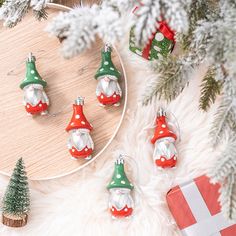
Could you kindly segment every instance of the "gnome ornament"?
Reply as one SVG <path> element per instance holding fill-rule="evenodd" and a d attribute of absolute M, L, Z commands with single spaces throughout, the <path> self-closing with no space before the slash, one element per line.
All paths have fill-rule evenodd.
<path fill-rule="evenodd" d="M 70 122 L 66 129 L 70 136 L 68 142 L 68 148 L 71 155 L 74 159 L 82 158 L 88 160 L 92 159 L 92 153 L 94 149 L 94 144 L 92 139 L 90 135 L 90 131 L 93 129 L 92 126 L 87 120 L 83 112 L 84 100 L 84 98 L 80 97 L 78 97 L 73 105 L 73 114 Z"/>
<path fill-rule="evenodd" d="M 102 60 L 101 65 L 96 74 L 95 73 L 95 78 L 98 82 L 96 90 L 96 95 L 99 102 L 101 106 L 111 105 L 118 106 L 120 105 L 120 101 L 122 96 L 122 91 L 118 82 L 118 81 L 121 77 L 121 73 L 117 70 L 112 61 L 111 56 L 111 52 L 112 50 L 110 46 L 106 45 L 102 52 Z"/>
<path fill-rule="evenodd" d="M 36 68 L 35 62 L 36 60 L 34 56 L 30 53 L 26 63 L 26 76 L 25 78 L 20 85 L 20 87 L 24 92 L 24 99 L 23 103 L 25 107 L 26 111 L 28 115 L 36 115 L 38 114 L 45 115 L 49 112 L 47 111 L 49 104 L 49 100 L 44 90 L 47 84 L 47 82 L 41 78 Z"/>
<path fill-rule="evenodd" d="M 155 146 L 153 157 L 154 160 L 157 166 L 161 168 L 170 168 L 175 167 L 177 160 L 177 153 L 176 148 L 174 144 L 177 138 L 176 134 L 173 133 L 169 128 L 166 121 L 166 114 L 163 109 L 160 109 L 157 116 L 156 121 L 156 127 L 154 135 L 151 141 Z"/>
<path fill-rule="evenodd" d="M 134 204 L 133 200 L 131 196 L 131 190 L 135 187 L 130 182 L 127 177 L 125 173 L 124 166 L 124 160 L 122 156 L 121 156 L 116 160 L 115 165 L 115 167 L 112 179 L 107 188 L 108 189 L 110 193 L 109 204 L 109 208 L 113 219 L 120 218 L 130 217 L 133 211 Z"/>

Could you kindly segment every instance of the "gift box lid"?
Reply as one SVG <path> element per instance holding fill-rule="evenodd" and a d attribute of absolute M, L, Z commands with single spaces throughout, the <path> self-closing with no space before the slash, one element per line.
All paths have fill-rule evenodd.
<path fill-rule="evenodd" d="M 166 197 L 169 208 L 177 224 L 183 235 L 200 236 L 211 236 L 215 235 L 230 236 L 236 235 L 236 224 L 227 221 L 223 216 L 220 205 L 218 201 L 220 184 L 211 184 L 209 178 L 205 176 L 201 176 L 199 177 L 180 185 L 173 188 L 168 192 Z"/>

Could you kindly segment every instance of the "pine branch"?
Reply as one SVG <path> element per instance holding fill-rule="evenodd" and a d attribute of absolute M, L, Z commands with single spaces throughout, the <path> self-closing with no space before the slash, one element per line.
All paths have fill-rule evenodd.
<path fill-rule="evenodd" d="M 226 147 L 224 152 L 219 156 L 215 164 L 208 174 L 213 182 L 217 182 L 221 184 L 221 185 L 220 194 L 221 192 L 220 200 L 223 212 L 226 217 L 231 220 L 236 218 L 236 184 L 235 180 L 236 170 L 236 142 L 235 137 L 231 137 Z M 233 134 L 232 132 L 231 135 Z"/>
<path fill-rule="evenodd" d="M 213 146 L 216 146 L 221 140 L 227 130 L 228 126 L 228 122 L 232 123 L 231 122 L 232 105 L 231 101 L 223 100 L 221 104 L 217 110 L 217 114 L 216 112 L 215 117 L 210 133 L 211 138 L 212 136 L 212 142 Z"/>
<path fill-rule="evenodd" d="M 0 8 L 2 6 L 5 0 L 0 0 Z"/>
<path fill-rule="evenodd" d="M 208 14 L 210 10 L 209 5 L 209 1 L 201 0 L 193 0 L 192 3 L 189 8 L 188 13 L 188 17 L 189 25 L 188 32 L 184 34 L 182 33 L 177 33 L 176 37 L 177 41 L 178 42 L 179 42 L 181 46 L 184 51 L 188 51 L 193 40 L 194 35 L 194 30 L 195 30 L 197 26 L 197 22 L 200 20 L 203 20 L 207 18 L 207 14 Z"/>
<path fill-rule="evenodd" d="M 178 0 L 180 1 L 172 0 L 162 0 L 160 5 L 162 6 L 161 10 L 162 14 L 164 12 L 163 16 L 166 21 L 168 22 L 169 26 L 177 32 L 183 33 L 187 33 L 189 28 L 189 23 L 190 23 L 188 19 L 188 9 L 190 8 L 191 4 L 194 0 L 187 0 L 189 1 L 183 0 Z"/>
<path fill-rule="evenodd" d="M 215 115 L 215 119 L 212 126 L 210 133 L 210 135 L 212 138 L 212 142 L 213 146 L 216 146 L 221 140 L 229 131 L 234 133 L 232 134 L 235 135 L 236 133 L 236 105 L 235 101 L 236 97 L 236 84 L 235 80 L 230 77 L 226 77 L 223 86 L 223 93 L 221 105 L 219 107 L 216 114 Z"/>
<path fill-rule="evenodd" d="M 158 21 L 161 21 L 161 10 L 160 1 L 152 0 L 144 0 L 135 13 L 136 18 L 135 21 L 135 26 L 134 30 L 135 38 L 137 45 L 142 46 L 146 44 L 149 39 L 156 30 L 158 26 Z"/>
<path fill-rule="evenodd" d="M 46 14 L 44 8 L 46 7 L 46 3 L 51 1 L 49 0 L 5 0 L 5 1 L 0 9 L 0 20 L 4 20 L 4 26 L 9 27 L 13 27 L 19 23 L 23 18 L 29 10 L 32 6 L 32 8 L 37 19 L 41 19 L 46 17 Z"/>
<path fill-rule="evenodd" d="M 102 2 L 105 2 L 103 3 L 110 5 L 108 6 L 113 6 L 117 9 L 118 9 L 119 12 L 130 12 L 131 9 L 132 11 L 132 9 L 137 3 L 137 1 L 135 0 L 118 0 L 120 1 L 114 0 L 106 0 Z"/>
<path fill-rule="evenodd" d="M 33 10 L 34 15 L 37 20 L 42 20 L 42 19 L 46 20 L 48 18 L 48 14 L 45 9 L 42 9 L 38 11 Z"/>
<path fill-rule="evenodd" d="M 119 1 L 114 1 L 104 0 L 101 5 L 94 4 L 90 7 L 86 6 L 82 7 L 78 7 L 68 12 L 64 12 L 55 17 L 48 27 L 47 30 L 50 34 L 57 37 L 61 40 L 63 40 L 62 46 L 62 50 L 64 57 L 69 58 L 73 57 L 83 52 L 90 47 L 95 41 L 97 36 L 101 38 L 105 43 L 108 42 L 112 44 L 116 41 L 121 40 L 123 36 L 125 29 L 124 24 L 122 16 L 122 10 L 128 10 L 134 2 L 133 0 L 129 0 L 127 6 L 125 6 L 125 0 Z"/>
<path fill-rule="evenodd" d="M 143 101 L 143 105 L 147 105 L 151 102 L 153 98 L 158 97 L 159 99 L 162 98 L 168 101 L 168 102 L 176 98 L 182 91 L 189 82 L 189 74 L 192 70 L 192 66 L 184 62 L 184 59 L 181 60 L 171 56 L 170 56 L 162 61 L 158 61 L 156 65 L 154 66 L 154 70 L 157 74 L 157 78 L 148 85 L 144 95 Z"/>
<path fill-rule="evenodd" d="M 222 207 L 221 208 L 222 211 L 225 217 L 230 220 L 235 220 L 236 218 L 236 189 L 235 174 L 235 170 L 233 174 L 232 172 L 225 181 L 225 183 L 222 183 L 222 185 L 220 191 L 221 194 L 219 199 Z"/>
<path fill-rule="evenodd" d="M 221 90 L 221 84 L 220 82 L 215 80 L 216 72 L 216 71 L 215 67 L 210 67 L 207 72 L 204 78 L 203 79 L 201 86 L 201 95 L 199 103 L 199 108 L 205 111 L 207 111 L 212 103 L 214 103 L 217 96 L 218 95 L 220 94 Z"/>
<path fill-rule="evenodd" d="M 94 5 L 91 7 L 86 7 L 80 8 L 80 7 L 73 9 L 69 12 L 62 12 L 57 16 L 52 21 L 47 28 L 47 30 L 50 34 L 59 38 L 60 39 L 64 39 L 62 46 L 63 46 L 62 50 L 63 54 L 66 58 L 70 58 L 76 56 L 82 52 L 86 49 L 91 47 L 92 43 L 95 41 L 98 25 L 94 23 L 94 19 L 100 10 L 100 6 Z"/>
<path fill-rule="evenodd" d="M 6 0 L 0 9 L 0 20 L 3 20 L 4 22 L 4 26 L 9 27 L 13 27 L 19 22 L 20 22 L 25 15 L 28 11 L 30 7 L 30 0 L 21 1 L 19 0 L 13 1 L 15 0 Z"/>

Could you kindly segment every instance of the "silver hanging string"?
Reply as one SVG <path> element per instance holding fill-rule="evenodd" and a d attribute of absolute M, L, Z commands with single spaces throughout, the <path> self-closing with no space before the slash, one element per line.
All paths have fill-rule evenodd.
<path fill-rule="evenodd" d="M 175 123 L 174 127 L 178 128 L 177 129 L 177 131 L 178 135 L 177 133 L 177 138 L 179 141 L 180 143 L 181 141 L 181 136 L 179 123 L 175 115 L 173 115 L 175 114 L 170 111 L 167 111 L 174 117 Z M 170 124 L 172 124 L 171 121 Z M 168 118 L 167 119 L 168 121 Z"/>

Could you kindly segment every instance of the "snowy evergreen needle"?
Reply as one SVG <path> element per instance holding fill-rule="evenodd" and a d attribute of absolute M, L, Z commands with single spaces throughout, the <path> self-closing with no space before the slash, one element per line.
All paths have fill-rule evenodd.
<path fill-rule="evenodd" d="M 3 201 L 3 213 L 9 215 L 17 216 L 21 216 L 28 213 L 29 212 L 30 204 L 30 200 L 29 189 L 24 164 L 22 158 L 20 158 L 17 162 L 12 175 L 11 177 L 4 196 Z"/>
<path fill-rule="evenodd" d="M 222 210 L 225 216 L 231 220 L 236 218 L 236 163 L 236 142 L 235 137 L 229 139 L 228 144 L 225 149 L 221 156 L 219 156 L 209 175 L 211 178 L 213 183 L 219 182 L 222 186 L 220 191 L 221 191 L 220 201 L 222 206 Z"/>
<path fill-rule="evenodd" d="M 200 99 L 199 104 L 200 109 L 207 111 L 211 104 L 215 102 L 216 97 L 220 94 L 221 90 L 221 84 L 220 82 L 215 80 L 215 77 L 216 71 L 215 67 L 210 67 L 207 72 L 204 78 L 203 79 L 201 86 L 201 95 Z"/>
<path fill-rule="evenodd" d="M 0 0 L 0 7 L 1 7 L 5 0 Z"/>
<path fill-rule="evenodd" d="M 38 20 L 39 19 L 46 18 L 47 15 L 45 11 L 46 3 L 51 1 L 49 0 L 5 0 L 1 8 L 0 9 L 0 20 L 4 20 L 4 26 L 9 27 L 13 27 L 23 19 L 23 18 L 29 10 L 31 7 L 33 10 L 34 14 Z"/>

